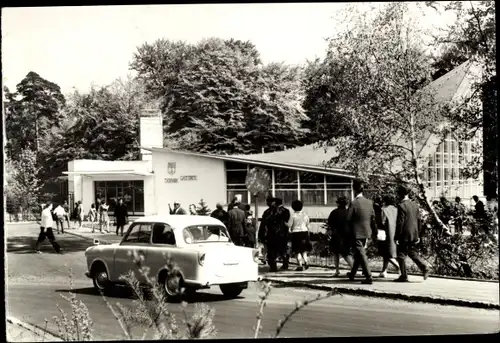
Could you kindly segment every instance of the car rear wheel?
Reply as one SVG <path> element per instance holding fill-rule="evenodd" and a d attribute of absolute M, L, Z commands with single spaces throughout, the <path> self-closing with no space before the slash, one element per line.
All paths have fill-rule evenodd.
<path fill-rule="evenodd" d="M 182 293 L 182 276 L 178 273 L 169 273 L 165 271 L 162 275 L 160 282 L 160 286 L 167 300 L 178 300 Z"/>
<path fill-rule="evenodd" d="M 97 265 L 97 266 L 93 268 L 92 276 L 94 288 L 100 293 L 107 293 L 111 290 L 112 286 L 111 282 L 109 281 L 109 277 L 106 268 L 102 265 Z"/>
<path fill-rule="evenodd" d="M 242 284 L 238 283 L 234 283 L 230 284 L 224 284 L 219 286 L 222 293 L 226 296 L 231 298 L 235 298 L 239 296 L 242 292 L 244 288 Z"/>

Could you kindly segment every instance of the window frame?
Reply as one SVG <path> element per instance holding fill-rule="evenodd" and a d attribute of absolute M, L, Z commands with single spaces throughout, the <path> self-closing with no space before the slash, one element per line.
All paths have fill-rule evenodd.
<path fill-rule="evenodd" d="M 153 245 L 158 246 L 166 246 L 177 247 L 177 241 L 173 227 L 169 224 L 164 222 L 154 222 L 152 226 L 151 243 Z M 155 243 L 154 240 L 154 229 L 155 225 L 163 225 L 167 228 L 170 228 L 170 232 L 174 233 L 173 234 L 174 239 L 175 243 L 174 244 L 162 243 Z M 164 229 L 163 234 L 165 233 L 165 228 Z"/>
<path fill-rule="evenodd" d="M 151 244 L 152 236 L 152 223 L 150 222 L 141 222 L 139 223 L 133 223 L 129 228 L 120 243 L 120 245 L 124 245 L 147 244 Z M 150 228 L 149 241 L 147 242 L 139 241 L 142 229 L 142 226 L 145 226 L 149 224 Z M 135 227 L 139 227 L 138 235 L 137 237 L 137 241 L 129 241 L 127 240 L 129 237 L 133 229 L 137 228 Z"/>

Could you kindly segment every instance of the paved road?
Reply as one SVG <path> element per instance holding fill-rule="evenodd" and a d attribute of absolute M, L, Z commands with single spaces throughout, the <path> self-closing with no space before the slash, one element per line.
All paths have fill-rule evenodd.
<path fill-rule="evenodd" d="M 487 333 L 499 331 L 499 312 L 497 311 L 412 303 L 359 297 L 344 296 L 327 299 L 314 304 L 297 313 L 282 332 L 282 337 L 361 336 L 384 335 L 445 334 Z M 109 311 L 101 298 L 92 291 L 91 282 L 84 277 L 85 266 L 83 252 L 89 243 L 68 235 L 57 236 L 62 246 L 67 247 L 64 255 L 52 254 L 50 245 L 44 246 L 42 255 L 33 254 L 30 247 L 31 241 L 36 233 L 36 228 L 7 229 L 7 250 L 8 276 L 6 293 L 7 297 L 7 314 L 34 324 L 43 325 L 45 317 L 49 319 L 58 314 L 57 303 L 65 310 L 69 310 L 69 306 L 60 295 L 68 293 L 67 270 L 63 264 L 71 265 L 74 272 L 74 288 L 77 295 L 88 307 L 94 322 L 94 339 L 119 339 L 121 334 L 120 327 Z M 257 309 L 257 294 L 256 285 L 252 285 L 239 299 L 228 300 L 221 296 L 217 288 L 202 292 L 192 299 L 192 303 L 203 302 L 215 308 L 215 325 L 219 333 L 218 338 L 252 337 Z M 269 337 L 274 331 L 278 320 L 293 309 L 296 301 L 315 296 L 318 292 L 293 288 L 283 288 L 275 287 L 265 310 L 262 337 Z M 133 298 L 124 293 L 111 300 L 129 306 L 133 304 Z M 170 304 L 172 312 L 178 316 L 178 323 L 182 322 L 182 311 L 179 304 Z M 188 312 L 192 312 L 194 305 L 188 305 Z M 49 324 L 49 329 L 55 330 L 55 324 Z"/>

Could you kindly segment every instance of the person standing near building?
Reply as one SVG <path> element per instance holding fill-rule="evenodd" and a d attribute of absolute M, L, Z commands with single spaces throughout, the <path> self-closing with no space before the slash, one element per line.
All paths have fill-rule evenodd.
<path fill-rule="evenodd" d="M 59 234 L 60 232 L 64 234 L 64 227 L 65 217 L 66 213 L 64 209 L 61 205 L 58 205 L 53 211 L 56 221 L 56 225 L 57 233 Z"/>
<path fill-rule="evenodd" d="M 68 204 L 67 200 L 65 200 L 62 206 L 65 212 L 64 219 L 67 224 L 67 228 L 69 231 L 70 227 L 70 208 Z"/>
<path fill-rule="evenodd" d="M 116 206 L 114 211 L 114 215 L 116 223 L 116 235 L 120 235 L 123 236 L 123 233 L 124 227 L 128 222 L 128 212 L 127 207 L 122 198 L 120 198 L 117 205 Z"/>
<path fill-rule="evenodd" d="M 180 203 L 176 202 L 174 202 L 174 208 L 172 209 L 169 203 L 170 213 L 170 214 L 175 215 L 185 215 L 187 214 L 185 210 L 181 207 Z"/>
<path fill-rule="evenodd" d="M 262 244 L 262 248 L 261 252 L 263 263 L 266 264 L 267 260 L 268 243 L 267 241 L 268 223 L 268 219 L 270 215 L 273 210 L 274 199 L 271 195 L 266 198 L 266 203 L 268 207 L 263 213 L 260 225 L 257 234 L 259 243 Z"/>
<path fill-rule="evenodd" d="M 90 221 L 91 225 L 92 233 L 96 232 L 95 231 L 95 225 L 98 221 L 98 215 L 95 204 L 91 204 L 91 206 L 88 215 L 88 220 Z"/>
<path fill-rule="evenodd" d="M 108 214 L 109 206 L 104 198 L 101 203 L 100 208 L 100 232 L 103 233 L 103 228 L 106 233 L 109 233 L 109 212 Z"/>
<path fill-rule="evenodd" d="M 420 240 L 421 224 L 419 207 L 416 203 L 409 199 L 409 190 L 404 186 L 400 186 L 398 189 L 398 195 L 402 200 L 398 207 L 396 224 L 395 241 L 397 245 L 397 258 L 399 265 L 401 274 L 400 277 L 393 281 L 398 282 L 408 282 L 408 278 L 405 261 L 408 255 L 423 273 L 424 280 L 428 278 L 429 269 L 417 252 L 417 245 Z"/>
<path fill-rule="evenodd" d="M 256 230 L 255 226 L 253 213 L 251 209 L 250 205 L 246 204 L 245 207 L 246 211 L 245 212 L 246 216 L 245 235 L 245 246 L 253 248 L 255 248 L 256 242 Z"/>
<path fill-rule="evenodd" d="M 475 208 L 474 217 L 477 222 L 477 223 L 482 230 L 486 233 L 488 233 L 488 230 L 486 222 L 486 213 L 484 204 L 479 198 L 477 195 L 475 195 L 472 197 L 475 203 Z M 475 234 L 474 235 L 478 233 L 476 228 L 472 234 Z"/>
<path fill-rule="evenodd" d="M 310 230 L 310 220 L 307 214 L 303 212 L 303 205 L 301 201 L 297 200 L 292 202 L 292 208 L 294 212 L 290 217 L 289 221 L 287 224 L 290 230 L 292 246 L 292 253 L 296 255 L 298 264 L 297 271 L 301 271 L 309 268 L 308 263 L 308 252 L 312 250 L 309 234 Z"/>
<path fill-rule="evenodd" d="M 41 253 L 40 249 L 40 245 L 44 242 L 46 238 L 48 238 L 54 249 L 57 253 L 61 253 L 61 249 L 58 243 L 56 242 L 53 230 L 54 223 L 52 215 L 52 210 L 53 206 L 52 203 L 47 203 L 44 207 L 41 214 L 41 224 L 40 231 L 35 248 L 36 253 Z"/>
<path fill-rule="evenodd" d="M 80 201 L 78 201 L 75 206 L 74 215 L 75 227 L 77 222 L 78 224 L 78 229 L 81 229 L 83 220 L 83 209 L 82 202 Z"/>
<path fill-rule="evenodd" d="M 228 230 L 230 234 L 232 240 L 234 244 L 240 246 L 244 246 L 244 236 L 245 232 L 246 220 L 245 212 L 238 207 L 238 203 L 235 203 L 232 209 L 228 213 Z"/>
<path fill-rule="evenodd" d="M 223 209 L 223 205 L 221 203 L 217 203 L 216 205 L 216 209 L 211 213 L 211 217 L 215 218 L 219 220 L 227 227 L 228 225 L 228 213 Z"/>
<path fill-rule="evenodd" d="M 351 269 L 353 265 L 353 260 L 351 250 L 353 239 L 348 230 L 347 223 L 348 209 L 347 211 L 348 199 L 344 196 L 340 196 L 337 200 L 337 208 L 330 213 L 327 223 L 330 234 L 330 249 L 333 254 L 336 271 L 335 276 L 340 276 L 340 256 L 342 256 Z"/>
<path fill-rule="evenodd" d="M 362 281 L 363 284 L 372 284 L 373 281 L 366 254 L 365 247 L 369 238 L 377 231 L 376 226 L 373 202 L 363 196 L 363 182 L 359 180 L 355 180 L 353 183 L 353 190 L 355 194 L 355 198 L 349 207 L 347 220 L 349 228 L 349 230 L 354 237 L 354 259 L 353 266 L 349 275 L 349 279 L 353 281 L 360 265 L 362 269 L 365 280 Z"/>
<path fill-rule="evenodd" d="M 386 195 L 383 199 L 383 206 L 381 210 L 381 224 L 378 228 L 380 233 L 384 231 L 384 235 L 378 235 L 379 254 L 383 257 L 383 264 L 382 271 L 379 276 L 383 278 L 387 277 L 387 269 L 390 263 L 396 267 L 399 271 L 399 265 L 396 259 L 397 255 L 397 247 L 394 239 L 395 235 L 397 219 L 397 209 L 394 205 L 393 197 Z"/>
<path fill-rule="evenodd" d="M 460 197 L 456 197 L 454 207 L 453 220 L 455 228 L 455 232 L 458 233 L 462 233 L 463 227 L 463 220 L 465 213 L 466 212 L 465 207 L 462 203 Z"/>
<path fill-rule="evenodd" d="M 283 262 L 281 270 L 288 270 L 289 266 L 289 259 L 288 248 L 289 232 L 288 223 L 290 219 L 290 211 L 285 208 L 282 203 L 282 199 L 275 198 L 273 203 L 274 203 L 273 209 L 266 221 L 268 249 L 267 256 L 268 254 L 268 262 L 271 268 L 271 271 L 277 271 L 277 266 L 276 261 L 278 257 L 281 257 Z"/>

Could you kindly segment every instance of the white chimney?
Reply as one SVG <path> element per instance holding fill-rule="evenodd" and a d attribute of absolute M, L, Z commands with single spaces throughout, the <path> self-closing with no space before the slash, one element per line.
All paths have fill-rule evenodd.
<path fill-rule="evenodd" d="M 163 123 L 161 111 L 157 109 L 153 108 L 145 108 L 141 114 L 140 121 L 140 146 L 148 148 L 163 148 Z M 152 152 L 142 149 L 141 150 L 141 160 L 152 160 Z"/>

